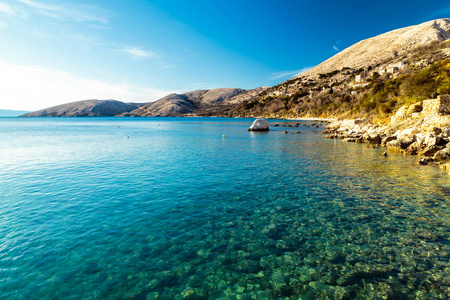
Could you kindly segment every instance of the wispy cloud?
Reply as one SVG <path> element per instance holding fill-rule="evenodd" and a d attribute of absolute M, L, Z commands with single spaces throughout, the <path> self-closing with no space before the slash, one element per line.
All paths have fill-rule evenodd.
<path fill-rule="evenodd" d="M 35 110 L 74 101 L 86 99 L 114 99 L 126 102 L 150 102 L 161 98 L 166 95 L 177 91 L 158 89 L 150 87 L 145 87 L 121 82 L 117 83 L 88 79 L 66 72 L 41 66 L 23 66 L 11 64 L 0 61 L 0 81 L 4 88 L 0 89 L 0 107 L 3 109 L 14 109 Z"/>
<path fill-rule="evenodd" d="M 158 56 L 156 52 L 151 51 L 142 49 L 141 47 L 133 47 L 129 46 L 131 47 L 125 47 L 123 51 L 137 58 L 154 58 Z"/>
<path fill-rule="evenodd" d="M 0 12 L 1 12 L 13 15 L 15 14 L 15 12 L 11 6 L 3 2 L 0 2 Z"/>
<path fill-rule="evenodd" d="M 335 43 L 334 44 L 332 47 L 334 50 L 338 52 L 339 50 L 340 52 L 340 44 L 342 43 L 342 39 L 339 40 Z"/>
<path fill-rule="evenodd" d="M 445 8 L 444 8 L 435 12 L 435 13 L 431 15 L 429 19 L 432 19 L 448 17 L 450 13 L 450 6 Z"/>
<path fill-rule="evenodd" d="M 270 76 L 269 80 L 275 80 L 280 79 L 297 77 L 298 76 L 313 68 L 314 67 L 307 67 L 297 70 L 286 71 L 276 72 L 272 73 L 271 78 Z"/>
<path fill-rule="evenodd" d="M 26 0 L 15 0 L 31 10 L 28 12 L 48 17 L 53 19 L 60 20 L 68 20 L 78 22 L 91 22 L 104 24 L 108 23 L 111 12 L 93 5 L 51 5 L 36 1 Z"/>

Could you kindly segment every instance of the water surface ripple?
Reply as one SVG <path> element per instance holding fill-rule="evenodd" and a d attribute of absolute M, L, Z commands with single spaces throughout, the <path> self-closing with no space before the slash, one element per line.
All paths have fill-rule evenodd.
<path fill-rule="evenodd" d="M 34 119 L 0 118 L 0 299 L 360 299 L 446 299 L 450 297 L 450 178 L 436 167 L 416 165 L 417 158 L 393 154 L 385 158 L 380 155 L 384 150 L 324 139 L 319 128 L 304 126 L 312 122 L 301 121 L 300 134 L 283 134 L 284 129 L 294 133 L 294 128 L 275 128 L 267 133 L 251 133 L 246 131 L 252 120 L 211 118 L 52 118 Z"/>

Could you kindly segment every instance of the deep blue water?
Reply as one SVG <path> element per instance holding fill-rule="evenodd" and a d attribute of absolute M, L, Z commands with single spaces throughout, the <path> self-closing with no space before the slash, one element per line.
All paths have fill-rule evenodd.
<path fill-rule="evenodd" d="M 385 149 L 327 139 L 318 133 L 324 128 L 308 127 L 313 121 L 301 121 L 299 128 L 272 127 L 269 133 L 247 133 L 251 119 L 189 118 L 0 118 L 0 299 L 328 299 L 447 299 L 450 295 L 450 177 L 435 166 L 418 166 L 418 158 L 391 153 L 386 159 L 380 155 Z M 301 134 L 283 134 L 284 129 L 292 133 L 300 129 Z"/>

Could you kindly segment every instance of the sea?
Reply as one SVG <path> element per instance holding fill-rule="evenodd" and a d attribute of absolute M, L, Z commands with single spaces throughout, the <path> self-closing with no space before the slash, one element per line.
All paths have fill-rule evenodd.
<path fill-rule="evenodd" d="M 0 299 L 351 299 L 449 299 L 450 293 L 450 178 L 446 172 L 433 165 L 417 165 L 418 157 L 389 152 L 387 157 L 380 155 L 387 149 L 323 138 L 324 124 L 310 120 L 269 120 L 271 126 L 269 132 L 247 132 L 254 119 L 187 118 L 0 118 Z"/>

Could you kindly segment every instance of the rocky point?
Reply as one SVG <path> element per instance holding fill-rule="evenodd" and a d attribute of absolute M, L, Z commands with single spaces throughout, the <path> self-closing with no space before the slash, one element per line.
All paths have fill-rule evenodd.
<path fill-rule="evenodd" d="M 420 164 L 424 165 L 431 162 L 440 164 L 442 168 L 450 173 L 450 163 L 444 161 L 450 161 L 450 95 L 442 95 L 434 99 L 425 100 L 419 103 L 402 106 L 391 119 L 390 124 L 383 126 L 379 124 L 373 124 L 364 119 L 348 120 L 338 120 L 333 122 L 327 126 L 325 132 L 328 138 L 339 138 L 346 142 L 353 142 L 377 144 L 386 147 L 390 150 L 412 155 L 421 155 Z"/>

